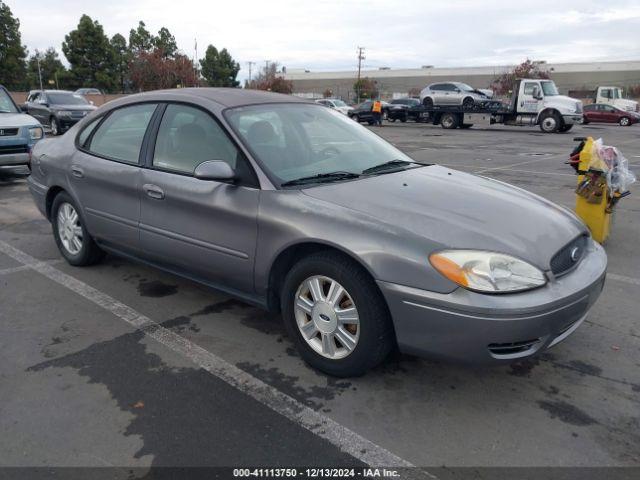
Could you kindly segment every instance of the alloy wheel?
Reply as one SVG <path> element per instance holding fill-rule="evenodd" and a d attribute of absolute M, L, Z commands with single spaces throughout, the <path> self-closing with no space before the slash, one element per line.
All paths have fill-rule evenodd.
<path fill-rule="evenodd" d="M 72 255 L 76 255 L 81 251 L 83 244 L 83 233 L 78 213 L 72 205 L 68 203 L 63 203 L 58 210 L 57 220 L 58 234 L 63 247 Z"/>
<path fill-rule="evenodd" d="M 295 318 L 301 336 L 314 351 L 326 358 L 334 360 L 345 358 L 354 351 L 358 343 L 360 335 L 360 323 L 356 306 L 351 296 L 345 288 L 335 280 L 325 276 L 312 276 L 302 282 L 296 292 L 295 299 Z"/>

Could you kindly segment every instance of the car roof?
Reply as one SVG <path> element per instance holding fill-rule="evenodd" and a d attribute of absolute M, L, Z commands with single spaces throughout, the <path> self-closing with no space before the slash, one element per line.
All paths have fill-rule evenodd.
<path fill-rule="evenodd" d="M 131 95 L 126 97 L 128 101 L 127 103 L 141 100 L 149 101 L 157 100 L 161 101 L 168 96 L 175 97 L 183 97 L 192 100 L 197 97 L 213 101 L 226 107 L 237 107 L 257 104 L 278 103 L 313 103 L 306 99 L 299 98 L 294 96 L 258 90 L 235 88 L 208 88 L 184 88 L 178 89 L 160 90 Z"/>

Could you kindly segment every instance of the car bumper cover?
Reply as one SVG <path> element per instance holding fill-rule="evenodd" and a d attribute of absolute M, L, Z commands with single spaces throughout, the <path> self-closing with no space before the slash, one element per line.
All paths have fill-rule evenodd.
<path fill-rule="evenodd" d="M 507 363 L 534 355 L 562 341 L 577 329 L 601 293 L 605 280 L 607 260 L 603 248 L 591 240 L 588 253 L 571 272 L 552 280 L 544 287 L 521 293 L 491 295 L 476 293 L 460 287 L 450 294 L 441 294 L 390 283 L 378 281 L 379 286 L 388 303 L 392 317 L 400 350 L 407 353 L 452 361 L 480 364 L 496 364 Z"/>

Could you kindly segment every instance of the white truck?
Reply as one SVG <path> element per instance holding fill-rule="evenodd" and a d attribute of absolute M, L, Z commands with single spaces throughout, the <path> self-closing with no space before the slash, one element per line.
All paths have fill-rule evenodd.
<path fill-rule="evenodd" d="M 611 86 L 599 86 L 596 91 L 595 98 L 595 103 L 605 104 L 617 107 L 623 110 L 636 112 L 640 111 L 639 104 L 637 101 L 623 98 L 623 90 L 621 87 Z"/>
<path fill-rule="evenodd" d="M 419 120 L 441 125 L 444 129 L 459 128 L 469 128 L 475 124 L 499 124 L 525 126 L 533 126 L 538 125 L 542 131 L 546 133 L 565 132 L 570 130 L 574 124 L 582 122 L 583 114 L 582 101 L 558 94 L 557 86 L 552 80 L 544 79 L 519 79 L 516 84 L 508 104 L 491 100 L 477 104 L 471 109 L 460 106 L 444 105 L 423 105 L 413 108 L 420 109 L 418 116 Z"/>

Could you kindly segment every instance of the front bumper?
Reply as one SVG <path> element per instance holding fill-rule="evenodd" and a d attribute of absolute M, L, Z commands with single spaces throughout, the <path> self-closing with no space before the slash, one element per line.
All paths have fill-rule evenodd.
<path fill-rule="evenodd" d="M 4 167 L 5 166 L 13 166 L 28 165 L 30 157 L 29 153 L 17 153 L 15 154 L 0 154 L 0 166 Z"/>
<path fill-rule="evenodd" d="M 564 114 L 562 115 L 565 125 L 569 125 L 578 124 L 582 123 L 583 119 L 583 114 L 579 113 L 576 113 L 572 114 Z"/>
<path fill-rule="evenodd" d="M 600 245 L 590 240 L 588 252 L 581 261 L 570 273 L 550 281 L 544 287 L 521 293 L 492 295 L 476 293 L 460 288 L 448 294 L 441 294 L 390 283 L 377 281 L 388 304 L 393 320 L 400 351 L 421 356 L 478 364 L 496 364 L 507 363 L 534 355 L 558 343 L 575 331 L 599 296 L 604 285 L 607 261 L 606 254 Z"/>
<path fill-rule="evenodd" d="M 85 117 L 58 117 L 58 121 L 62 131 L 66 131 L 76 124 L 77 123 Z"/>

